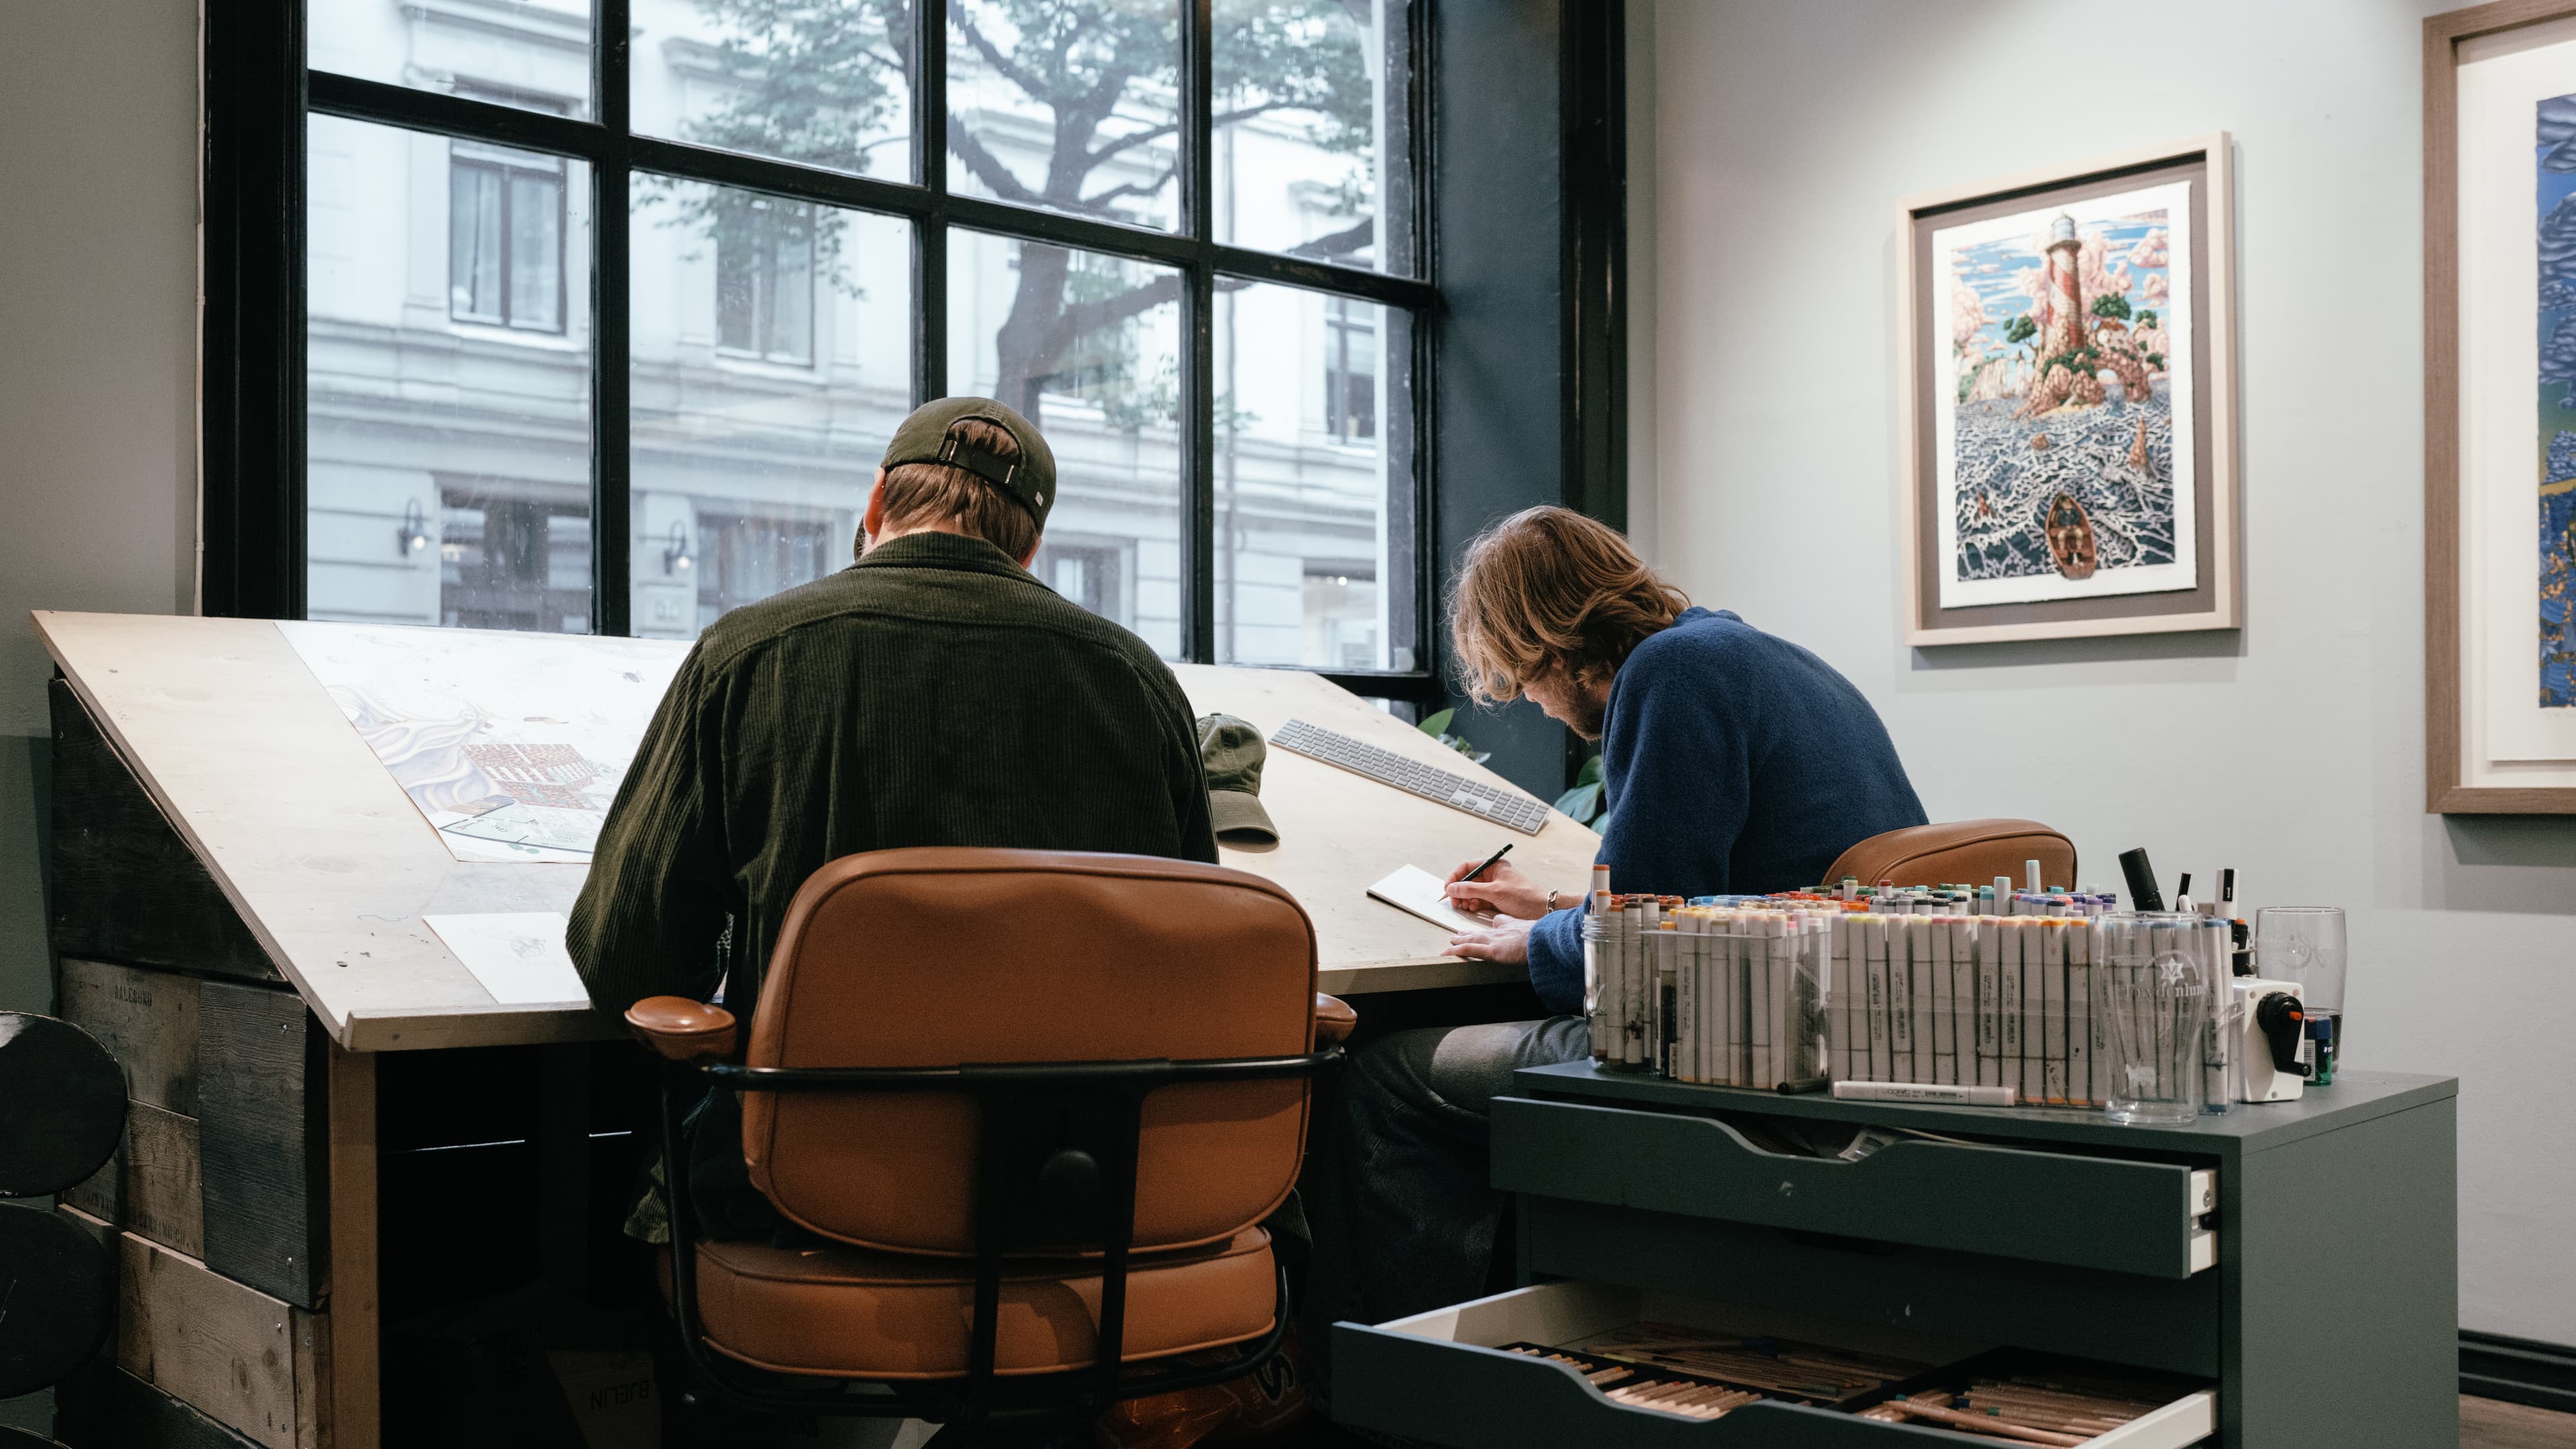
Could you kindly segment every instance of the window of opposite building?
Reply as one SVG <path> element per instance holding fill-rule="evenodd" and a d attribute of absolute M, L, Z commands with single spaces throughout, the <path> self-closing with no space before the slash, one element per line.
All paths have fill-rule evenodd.
<path fill-rule="evenodd" d="M 303 171 L 303 613 L 318 618 L 688 637 L 728 610 L 819 579 L 850 561 L 873 468 L 896 421 L 927 396 L 996 396 L 1038 421 L 1059 459 L 1059 490 L 1035 577 L 1176 659 L 1422 674 L 1425 397 L 1415 323 L 1436 304 L 1424 261 L 1414 0 L 845 0 L 794 8 L 678 0 L 529 0 L 505 7 L 309 0 Z M 600 15 L 630 42 L 603 52 Z"/>

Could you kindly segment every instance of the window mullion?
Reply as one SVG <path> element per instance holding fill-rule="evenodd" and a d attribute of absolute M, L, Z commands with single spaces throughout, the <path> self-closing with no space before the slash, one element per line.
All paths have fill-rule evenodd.
<path fill-rule="evenodd" d="M 914 130 L 915 178 L 930 194 L 930 212 L 914 221 L 915 254 L 914 375 L 913 398 L 915 406 L 948 393 L 948 311 L 945 131 L 947 108 L 945 50 L 945 0 L 915 0 Z"/>
<path fill-rule="evenodd" d="M 1187 433 L 1183 460 L 1185 517 L 1181 548 L 1187 612 L 1182 642 L 1184 658 L 1204 664 L 1215 660 L 1217 563 L 1225 548 L 1215 537 L 1213 323 L 1214 318 L 1212 112 L 1212 0 L 1182 0 L 1183 24 L 1181 147 L 1188 237 L 1195 245 L 1195 259 L 1186 270 L 1187 295 L 1183 319 L 1187 339 L 1181 392 Z"/>
<path fill-rule="evenodd" d="M 629 78 L 630 21 L 628 0 L 596 0 L 597 100 L 609 140 L 607 151 L 593 162 L 592 236 L 594 255 L 591 324 L 594 342 L 592 553 L 592 628 L 594 633 L 622 636 L 632 634 L 630 390 L 630 233 L 628 217 L 631 182 L 626 143 L 630 129 Z"/>

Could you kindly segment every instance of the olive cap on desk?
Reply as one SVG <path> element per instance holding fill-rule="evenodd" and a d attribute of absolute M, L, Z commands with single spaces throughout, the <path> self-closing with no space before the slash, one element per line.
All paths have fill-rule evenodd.
<path fill-rule="evenodd" d="M 1214 714 L 1198 718 L 1196 725 L 1214 832 L 1223 840 L 1236 845 L 1277 843 L 1278 831 L 1258 797 L 1266 755 L 1266 742 L 1258 729 L 1249 722 L 1230 715 Z"/>
<path fill-rule="evenodd" d="M 1019 412 L 993 399 L 967 396 L 938 399 L 913 411 L 897 428 L 880 465 L 889 470 L 904 463 L 935 463 L 958 467 L 986 481 L 1030 510 L 1042 530 L 1056 493 L 1055 462 L 1050 447 L 1035 425 Z M 1020 457 L 1013 462 L 947 437 L 953 424 L 971 418 L 989 422 L 1009 432 L 1018 445 Z"/>

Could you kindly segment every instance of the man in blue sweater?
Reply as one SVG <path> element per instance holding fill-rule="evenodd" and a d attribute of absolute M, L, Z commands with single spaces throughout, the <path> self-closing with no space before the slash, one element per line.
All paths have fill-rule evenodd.
<path fill-rule="evenodd" d="M 1606 821 L 1599 855 L 1617 892 L 1677 895 L 1764 893 L 1817 884 L 1844 848 L 1881 832 L 1927 822 L 1885 727 L 1859 690 L 1821 659 L 1726 612 L 1696 608 L 1643 564 L 1615 530 L 1565 509 L 1542 506 L 1504 520 L 1469 545 L 1452 593 L 1452 637 L 1472 695 L 1489 704 L 1524 696 L 1587 739 L 1601 740 Z M 1506 862 L 1468 882 L 1471 860 L 1453 871 L 1448 893 L 1463 906 L 1497 914 L 1495 927 L 1454 937 L 1451 954 L 1525 965 L 1549 1019 L 1395 1033 L 1360 1052 L 1348 1073 L 1338 1181 L 1317 1183 L 1315 1312 L 1371 1323 L 1473 1298 L 1485 1291 L 1502 1198 L 1488 1187 L 1487 1134 L 1491 1098 L 1508 1092 L 1514 1069 L 1587 1057 L 1580 922 L 1588 881 L 1537 882 Z"/>

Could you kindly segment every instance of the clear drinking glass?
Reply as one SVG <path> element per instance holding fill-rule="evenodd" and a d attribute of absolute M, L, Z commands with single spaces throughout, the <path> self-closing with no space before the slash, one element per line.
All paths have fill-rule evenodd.
<path fill-rule="evenodd" d="M 2262 977 L 2299 984 L 2313 1048 L 2311 1085 L 2329 1085 L 2344 1042 L 2342 1023 L 2348 956 L 2345 912 L 2337 907 L 2269 907 L 2257 911 L 2255 935 L 2256 969 Z"/>
<path fill-rule="evenodd" d="M 2206 934 L 2192 917 L 2176 914 L 2123 913 L 2098 918 L 2093 928 L 2092 1003 L 2096 1016 L 2108 1025 L 2104 1043 L 2110 1052 L 2106 1113 L 2113 1121 L 2178 1126 L 2198 1119 L 2204 1105 L 2206 1036 L 2212 1023 L 2211 998 L 2220 969 L 2198 946 Z"/>

